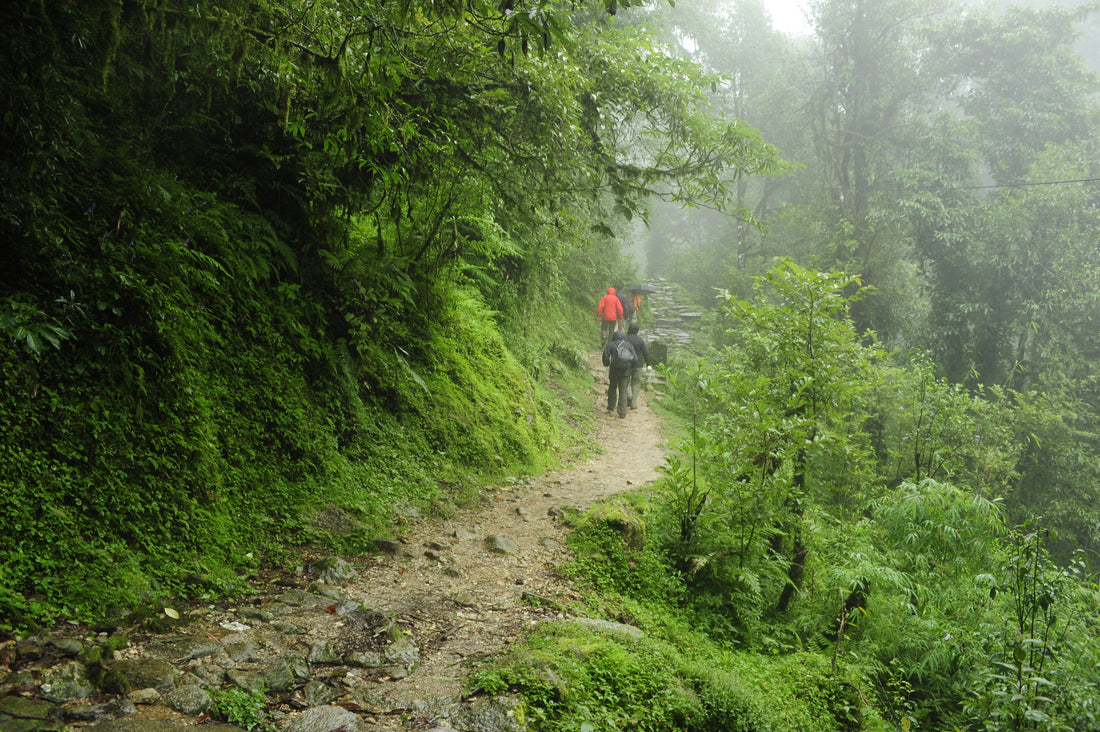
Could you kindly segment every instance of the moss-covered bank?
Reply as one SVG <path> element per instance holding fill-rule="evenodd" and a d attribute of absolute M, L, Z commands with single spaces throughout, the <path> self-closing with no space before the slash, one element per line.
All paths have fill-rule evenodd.
<path fill-rule="evenodd" d="M 11 340 L 0 341 L 0 362 L 6 387 L 0 395 L 0 467 L 8 509 L 0 514 L 0 533 L 9 538 L 0 550 L 0 627 L 9 630 L 61 618 L 91 620 L 164 594 L 232 591 L 266 562 L 281 562 L 293 546 L 322 540 L 349 552 L 362 549 L 386 530 L 403 505 L 416 507 L 465 500 L 483 480 L 505 471 L 523 473 L 552 461 L 557 448 L 572 438 L 563 427 L 557 393 L 532 379 L 506 348 L 492 318 L 475 294 L 457 290 L 430 293 L 438 306 L 409 347 L 312 339 L 304 353 L 296 322 L 260 295 L 231 318 L 223 301 L 191 313 L 186 326 L 148 319 L 124 330 L 111 312 L 89 312 L 80 323 L 81 335 L 56 350 L 32 352 Z M 315 525 L 315 514 L 334 507 L 353 520 L 352 531 L 331 532 Z M 204 577 L 202 588 L 186 586 L 185 578 Z M 103 339 L 115 340 L 118 353 L 103 348 Z"/>

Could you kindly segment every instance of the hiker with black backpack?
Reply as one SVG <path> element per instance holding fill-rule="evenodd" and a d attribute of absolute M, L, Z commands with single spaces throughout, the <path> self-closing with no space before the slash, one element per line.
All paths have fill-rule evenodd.
<path fill-rule="evenodd" d="M 652 370 L 648 346 L 639 333 L 640 328 L 638 322 L 630 322 L 626 339 L 632 346 L 636 355 L 636 359 L 632 367 L 629 371 L 629 394 L 628 405 L 629 409 L 637 409 L 639 395 L 643 378 L 643 369 Z"/>
<path fill-rule="evenodd" d="M 629 396 L 630 372 L 637 358 L 633 347 L 626 339 L 624 332 L 620 329 L 616 329 L 611 336 L 611 340 L 605 348 L 602 357 L 602 363 L 609 368 L 609 384 L 607 394 L 607 409 L 609 414 L 617 410 L 619 418 L 625 418 L 628 406 Z"/>

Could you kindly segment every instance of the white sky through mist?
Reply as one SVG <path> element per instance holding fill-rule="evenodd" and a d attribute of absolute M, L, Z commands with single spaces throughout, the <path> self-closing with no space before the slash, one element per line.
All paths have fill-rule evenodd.
<path fill-rule="evenodd" d="M 776 30 L 791 36 L 804 36 L 810 34 L 810 27 L 806 17 L 807 5 L 806 0 L 763 0 L 764 5 L 771 17 L 773 26 Z"/>

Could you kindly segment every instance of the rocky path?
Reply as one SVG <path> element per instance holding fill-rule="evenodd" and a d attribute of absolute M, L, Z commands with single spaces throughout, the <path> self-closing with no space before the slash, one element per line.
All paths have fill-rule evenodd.
<path fill-rule="evenodd" d="M 519 637 L 527 625 L 558 613 L 523 600 L 526 594 L 566 604 L 573 591 L 555 570 L 566 559 L 565 528 L 559 518 L 566 509 L 582 509 L 592 502 L 656 479 L 664 457 L 658 420 L 642 395 L 640 407 L 623 419 L 606 413 L 606 376 L 596 351 L 588 359 L 594 380 L 591 395 L 597 419 L 592 440 L 602 450 L 593 458 L 497 492 L 488 505 L 440 523 L 418 525 L 409 532 L 402 559 L 383 561 L 365 573 L 362 584 L 364 605 L 398 615 L 426 616 L 439 625 L 429 651 L 422 652 L 419 669 L 406 678 L 388 683 L 379 696 L 395 708 L 419 701 L 459 694 L 468 662 L 491 656 Z M 508 544 L 508 554 L 499 554 L 485 544 L 493 536 Z M 423 554 L 440 541 L 443 545 L 441 562 Z"/>
<path fill-rule="evenodd" d="M 464 682 L 473 665 L 502 651 L 535 623 L 562 618 L 574 591 L 556 570 L 567 558 L 562 513 L 654 480 L 664 456 L 660 426 L 643 393 L 640 406 L 623 419 L 605 412 L 606 374 L 595 351 L 588 356 L 592 376 L 593 442 L 599 449 L 594 457 L 533 479 L 495 489 L 484 504 L 446 519 L 412 519 L 400 539 L 375 556 L 347 563 L 337 557 L 277 582 L 276 592 L 228 607 L 201 607 L 185 611 L 185 623 L 171 633 L 135 635 L 102 664 L 128 679 L 129 693 L 111 698 L 80 684 L 82 649 L 106 643 L 107 634 L 63 638 L 44 636 L 0 647 L 0 730 L 136 730 L 166 732 L 204 723 L 209 727 L 236 728 L 210 724 L 208 688 L 230 685 L 243 689 L 263 688 L 274 702 L 266 710 L 281 732 L 380 732 L 384 730 L 432 729 L 464 732 L 511 729 L 506 701 L 463 697 Z"/>

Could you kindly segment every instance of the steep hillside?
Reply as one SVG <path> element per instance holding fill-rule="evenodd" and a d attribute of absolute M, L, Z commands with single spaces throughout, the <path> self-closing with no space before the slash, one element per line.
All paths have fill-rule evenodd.
<path fill-rule="evenodd" d="M 232 603 L 178 603 L 110 622 L 120 662 L 109 664 L 126 677 L 131 693 L 118 695 L 102 690 L 87 696 L 40 686 L 26 689 L 24 711 L 57 726 L 95 718 L 103 729 L 182 729 L 211 712 L 210 690 L 232 677 L 235 690 L 254 689 L 262 682 L 268 694 L 259 716 L 290 729 L 322 729 L 321 717 L 334 719 L 327 728 L 394 730 L 449 724 L 457 729 L 515 729 L 504 721 L 508 700 L 463 703 L 471 670 L 523 638 L 535 624 L 584 621 L 577 593 L 559 571 L 568 560 L 566 518 L 591 504 L 654 480 L 664 455 L 658 417 L 648 408 L 648 391 L 625 420 L 604 413 L 606 377 L 596 351 L 587 355 L 588 389 L 577 395 L 587 425 L 584 444 L 567 466 L 526 479 L 513 477 L 485 487 L 484 499 L 468 507 L 422 518 L 407 510 L 392 541 L 381 541 L 368 553 L 342 556 L 309 552 L 267 573 L 251 594 Z M 82 644 L 82 657 L 106 646 L 91 627 L 50 629 L 9 650 L 11 668 L 23 675 L 54 679 L 67 660 L 56 656 L 56 649 Z M 144 687 L 151 672 L 167 680 L 159 692 Z M 11 718 L 12 705 L 0 699 L 0 730 Z M 299 669 L 286 677 L 289 663 Z"/>

